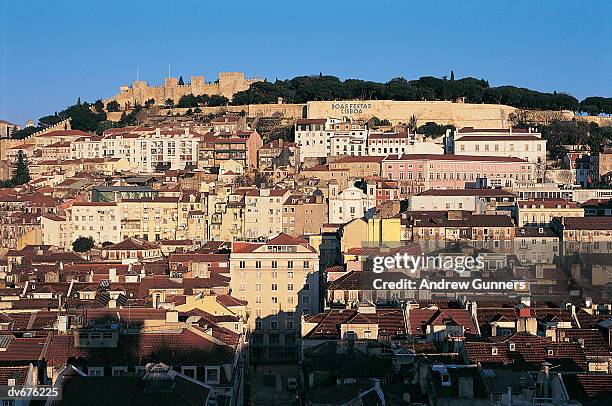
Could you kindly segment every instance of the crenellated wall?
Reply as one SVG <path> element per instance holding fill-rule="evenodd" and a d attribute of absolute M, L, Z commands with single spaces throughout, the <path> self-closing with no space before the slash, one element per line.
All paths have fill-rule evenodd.
<path fill-rule="evenodd" d="M 150 86 L 144 81 L 134 81 L 131 86 L 121 86 L 119 93 L 112 97 L 104 100 L 105 104 L 113 100 L 117 101 L 123 109 L 127 106 L 133 106 L 137 103 L 143 105 L 148 99 L 154 99 L 157 104 L 163 104 L 167 99 L 171 99 L 176 103 L 183 95 L 193 94 L 197 96 L 206 94 L 209 95 L 221 95 L 226 97 L 231 100 L 234 94 L 240 91 L 247 90 L 251 84 L 262 80 L 258 78 L 246 79 L 243 73 L 239 72 L 220 72 L 218 81 L 211 83 L 205 82 L 204 76 L 191 76 L 191 83 L 183 85 L 178 85 L 178 78 L 165 78 L 163 86 Z"/>

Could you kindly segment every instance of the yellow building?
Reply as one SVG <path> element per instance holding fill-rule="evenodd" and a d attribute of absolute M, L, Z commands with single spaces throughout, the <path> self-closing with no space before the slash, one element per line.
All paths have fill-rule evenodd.
<path fill-rule="evenodd" d="M 151 241 L 184 239 L 195 236 L 198 231 L 189 231 L 190 213 L 202 210 L 202 204 L 194 194 L 177 197 L 150 197 L 138 199 L 124 199 L 119 203 L 121 210 L 121 232 L 122 238 L 133 237 Z"/>
<path fill-rule="evenodd" d="M 230 284 L 232 295 L 248 302 L 248 326 L 252 333 L 250 350 L 255 357 L 278 359 L 292 358 L 296 357 L 297 341 L 300 330 L 300 317 L 302 313 L 310 314 L 318 312 L 320 308 L 319 287 L 319 257 L 316 251 L 304 240 L 282 233 L 265 243 L 233 242 L 230 257 Z"/>

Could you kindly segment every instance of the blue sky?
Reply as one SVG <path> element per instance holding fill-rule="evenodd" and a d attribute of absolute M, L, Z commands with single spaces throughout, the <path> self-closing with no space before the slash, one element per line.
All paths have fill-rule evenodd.
<path fill-rule="evenodd" d="M 249 76 L 265 77 L 271 80 L 321 72 L 347 78 L 386 81 L 399 76 L 411 79 L 426 75 L 443 76 L 454 70 L 457 78 L 468 76 L 488 79 L 491 85 L 511 84 L 543 91 L 566 91 L 580 99 L 590 95 L 612 96 L 612 1 L 330 1 L 149 1 L 55 1 L 37 2 L 0 0 L 0 118 L 19 123 L 58 111 L 75 102 L 78 97 L 91 101 L 113 95 L 121 84 L 130 84 L 136 77 L 136 66 L 140 66 L 140 78 L 152 84 L 161 84 L 171 62 L 173 77 L 202 74 L 212 82 L 219 71 L 243 71 Z"/>

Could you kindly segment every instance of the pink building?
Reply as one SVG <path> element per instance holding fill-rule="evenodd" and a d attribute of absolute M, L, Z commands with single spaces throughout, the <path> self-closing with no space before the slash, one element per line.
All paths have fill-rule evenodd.
<path fill-rule="evenodd" d="M 382 169 L 384 179 L 418 183 L 422 189 L 420 192 L 430 189 L 462 189 L 479 181 L 486 185 L 508 187 L 517 181 L 522 182 L 528 182 L 533 181 L 533 164 L 521 159 L 512 157 L 472 156 L 465 155 L 399 154 L 401 155 L 389 155 L 383 160 Z"/>

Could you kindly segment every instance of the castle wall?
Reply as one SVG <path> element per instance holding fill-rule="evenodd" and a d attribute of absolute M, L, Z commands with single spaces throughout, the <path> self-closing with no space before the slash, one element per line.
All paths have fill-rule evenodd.
<path fill-rule="evenodd" d="M 200 95 L 221 95 L 226 97 L 231 100 L 234 94 L 240 91 L 247 90 L 251 84 L 261 80 L 256 78 L 247 80 L 242 72 L 220 72 L 218 83 L 206 83 L 203 76 L 192 76 L 190 84 L 178 85 L 178 78 L 165 78 L 163 86 L 150 86 L 144 81 L 134 81 L 131 87 L 121 86 L 119 93 L 112 97 L 104 100 L 105 104 L 113 100 L 117 101 L 124 109 L 127 106 L 132 106 L 137 103 L 143 105 L 148 99 L 154 99 L 157 104 L 162 105 L 167 99 L 171 99 L 176 103 L 181 97 L 189 94 Z"/>
<path fill-rule="evenodd" d="M 70 119 L 66 119 L 54 125 L 48 127 L 32 134 L 32 135 L 27 138 L 23 139 L 0 139 L 0 160 L 7 160 L 7 151 L 11 148 L 15 147 L 19 145 L 29 144 L 36 144 L 36 137 L 38 137 L 53 131 L 64 130 L 70 130 L 71 128 Z"/>
<path fill-rule="evenodd" d="M 307 103 L 307 118 L 341 117 L 345 116 L 357 119 L 369 119 L 375 116 L 381 119 L 386 119 L 395 124 L 401 122 L 407 122 L 412 115 L 416 116 L 418 126 L 429 122 L 435 122 L 439 124 L 451 124 L 457 127 L 500 128 L 506 128 L 510 125 L 508 115 L 516 110 L 512 107 L 503 105 L 454 103 L 449 101 L 402 101 L 380 100 L 367 100 L 365 101 L 313 101 Z"/>

